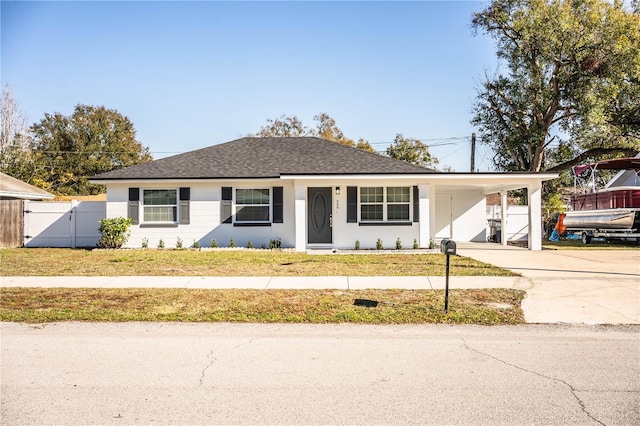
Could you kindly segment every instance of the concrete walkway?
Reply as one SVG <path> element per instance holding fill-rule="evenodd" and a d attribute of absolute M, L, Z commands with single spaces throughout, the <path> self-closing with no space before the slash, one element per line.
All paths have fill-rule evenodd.
<path fill-rule="evenodd" d="M 515 247 L 484 243 L 458 243 L 458 255 L 469 257 L 519 273 L 523 277 L 450 277 L 450 288 L 508 288 L 524 290 L 528 293 L 522 306 L 528 323 L 640 324 L 640 250 L 554 250 L 532 251 Z M 257 289 L 324 289 L 328 288 L 348 290 L 373 289 L 445 289 L 445 277 L 362 277 L 358 276 L 308 277 L 218 277 L 152 276 L 86 277 L 65 276 L 61 277 L 0 277 L 0 287 L 9 287 L 179 288 L 222 289 L 238 288 Z"/>

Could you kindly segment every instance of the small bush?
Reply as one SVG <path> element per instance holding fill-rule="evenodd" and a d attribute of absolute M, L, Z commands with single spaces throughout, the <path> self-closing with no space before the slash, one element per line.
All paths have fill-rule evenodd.
<path fill-rule="evenodd" d="M 414 238 L 413 243 L 413 249 L 415 250 L 419 249 L 419 245 L 417 239 Z"/>
<path fill-rule="evenodd" d="M 129 227 L 130 227 L 133 221 L 129 218 L 118 217 L 116 218 L 111 218 L 101 219 L 99 229 L 98 229 L 101 235 L 98 245 L 101 248 L 121 248 L 127 241 L 130 235 Z"/>
<path fill-rule="evenodd" d="M 212 239 L 210 245 L 211 248 L 217 248 L 219 247 L 218 243 L 216 239 Z"/>
<path fill-rule="evenodd" d="M 436 248 L 436 244 L 434 240 L 433 239 L 432 237 L 430 240 L 429 247 L 429 249 L 434 249 Z"/>
<path fill-rule="evenodd" d="M 376 242 L 376 249 L 381 250 L 383 249 L 383 242 L 381 238 L 378 238 Z"/>
<path fill-rule="evenodd" d="M 158 246 L 157 247 L 161 249 L 165 248 L 165 244 L 163 240 L 164 239 L 160 239 L 158 243 Z"/>
<path fill-rule="evenodd" d="M 176 244 L 176 248 L 178 249 L 182 249 L 183 247 L 183 240 L 179 237 L 177 237 Z"/>
<path fill-rule="evenodd" d="M 254 248 L 253 244 L 251 240 L 250 239 L 247 243 L 246 248 L 250 249 Z"/>
<path fill-rule="evenodd" d="M 397 238 L 396 243 L 396 248 L 397 250 L 401 250 L 402 248 L 402 244 L 400 238 Z"/>
<path fill-rule="evenodd" d="M 355 250 L 360 250 L 361 248 L 361 244 L 359 240 L 356 240 L 355 243 Z"/>
<path fill-rule="evenodd" d="M 146 238 L 142 238 L 142 245 L 141 243 L 142 248 L 146 249 L 147 248 L 148 248 L 149 241 L 148 238 L 144 237 Z"/>
<path fill-rule="evenodd" d="M 269 248 L 272 249 L 280 249 L 281 247 L 281 240 L 279 239 L 271 239 L 269 243 Z"/>
<path fill-rule="evenodd" d="M 194 239 L 194 241 L 192 245 L 193 248 L 195 249 L 199 249 L 201 247 L 200 242 Z"/>
<path fill-rule="evenodd" d="M 235 240 L 232 237 L 229 242 L 229 247 L 231 248 L 235 248 L 236 246 Z"/>

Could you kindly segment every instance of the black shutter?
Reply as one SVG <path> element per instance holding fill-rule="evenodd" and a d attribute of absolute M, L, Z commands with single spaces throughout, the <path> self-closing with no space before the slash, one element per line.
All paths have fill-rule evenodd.
<path fill-rule="evenodd" d="M 413 222 L 419 222 L 419 191 L 418 186 L 413 186 Z"/>
<path fill-rule="evenodd" d="M 347 223 L 357 223 L 357 187 L 347 187 Z"/>
<path fill-rule="evenodd" d="M 179 224 L 190 224 L 190 187 L 180 187 L 179 190 Z"/>
<path fill-rule="evenodd" d="M 273 223 L 283 223 L 283 187 L 273 187 Z"/>
<path fill-rule="evenodd" d="M 221 208 L 221 223 L 232 223 L 232 187 L 222 187 Z"/>
<path fill-rule="evenodd" d="M 132 224 L 136 225 L 139 224 L 139 208 L 140 188 L 129 188 L 128 203 L 128 210 L 127 212 L 128 218 L 131 218 Z"/>

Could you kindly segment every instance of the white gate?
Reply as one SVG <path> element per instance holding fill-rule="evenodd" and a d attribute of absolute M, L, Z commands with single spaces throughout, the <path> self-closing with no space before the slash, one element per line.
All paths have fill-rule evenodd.
<path fill-rule="evenodd" d="M 99 221 L 106 217 L 106 202 L 85 201 L 81 202 L 74 201 L 68 202 L 49 202 L 25 201 L 24 231 L 25 247 L 95 247 L 100 238 L 99 227 Z"/>

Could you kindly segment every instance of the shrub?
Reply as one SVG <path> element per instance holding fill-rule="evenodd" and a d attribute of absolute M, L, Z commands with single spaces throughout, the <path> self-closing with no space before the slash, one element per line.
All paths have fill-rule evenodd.
<path fill-rule="evenodd" d="M 129 228 L 132 223 L 131 218 L 116 217 L 118 218 L 111 218 L 101 219 L 100 222 L 99 231 L 101 235 L 98 245 L 101 248 L 119 248 L 126 243 L 130 235 L 130 231 Z"/>
<path fill-rule="evenodd" d="M 271 239 L 269 243 L 269 248 L 272 249 L 280 249 L 281 247 L 281 240 L 279 239 Z"/>
<path fill-rule="evenodd" d="M 161 249 L 165 248 L 165 244 L 163 240 L 164 239 L 160 239 L 158 243 L 158 246 L 157 247 Z"/>
<path fill-rule="evenodd" d="M 229 242 L 229 247 L 231 248 L 235 248 L 236 246 L 235 240 L 232 237 Z"/>
<path fill-rule="evenodd" d="M 217 248 L 219 247 L 218 243 L 216 239 L 212 239 L 210 245 L 211 248 Z"/>
<path fill-rule="evenodd" d="M 193 248 L 195 249 L 199 249 L 200 247 L 200 242 L 194 239 L 194 241 L 192 245 Z"/>
<path fill-rule="evenodd" d="M 253 244 L 251 240 L 248 240 L 246 248 L 250 249 L 254 248 Z"/>
<path fill-rule="evenodd" d="M 417 239 L 414 238 L 413 243 L 413 249 L 415 250 L 419 249 L 419 245 Z"/>
<path fill-rule="evenodd" d="M 401 250 L 402 248 L 402 244 L 400 238 L 397 238 L 396 243 L 396 248 L 397 250 Z"/>
<path fill-rule="evenodd" d="M 142 248 L 148 248 L 149 241 L 148 238 L 144 237 L 146 238 L 142 238 L 142 245 L 141 243 Z"/>
<path fill-rule="evenodd" d="M 359 240 L 356 240 L 355 243 L 355 250 L 359 250 L 361 249 L 361 245 Z"/>
<path fill-rule="evenodd" d="M 176 248 L 178 249 L 182 249 L 183 247 L 183 240 L 179 237 L 177 237 L 176 244 Z"/>
<path fill-rule="evenodd" d="M 436 248 L 436 244 L 434 240 L 433 239 L 432 237 L 430 240 L 429 247 L 429 249 L 434 249 Z"/>
<path fill-rule="evenodd" d="M 383 242 L 381 238 L 378 238 L 376 242 L 376 249 L 381 250 L 383 249 Z"/>

